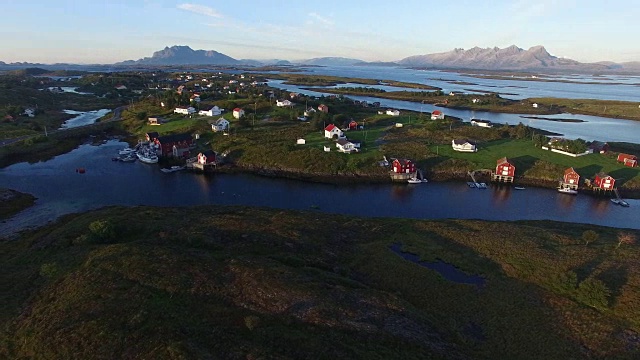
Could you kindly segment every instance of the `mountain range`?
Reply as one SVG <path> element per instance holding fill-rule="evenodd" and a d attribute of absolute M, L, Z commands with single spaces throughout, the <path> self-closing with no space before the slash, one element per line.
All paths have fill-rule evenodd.
<path fill-rule="evenodd" d="M 173 46 L 154 52 L 151 57 L 147 57 L 137 60 L 128 60 L 107 66 L 169 66 L 200 65 L 223 66 L 258 66 L 273 65 L 282 66 L 297 65 L 330 66 L 375 65 L 447 69 L 515 70 L 528 71 L 540 71 L 603 72 L 640 72 L 640 62 L 617 63 L 605 61 L 593 63 L 584 63 L 569 59 L 551 55 L 543 46 L 535 46 L 526 50 L 513 45 L 505 48 L 484 48 L 476 47 L 466 50 L 457 48 L 447 52 L 410 56 L 394 62 L 366 62 L 362 60 L 342 57 L 321 57 L 303 60 L 290 61 L 279 59 L 260 60 L 246 59 L 239 60 L 213 50 L 194 50 L 188 46 Z M 60 64 L 49 65 L 26 63 L 16 63 L 6 64 L 0 60 L 0 70 L 21 68 L 34 66 L 52 68 L 76 68 L 88 65 Z M 108 65 L 89 65 L 94 67 Z"/>

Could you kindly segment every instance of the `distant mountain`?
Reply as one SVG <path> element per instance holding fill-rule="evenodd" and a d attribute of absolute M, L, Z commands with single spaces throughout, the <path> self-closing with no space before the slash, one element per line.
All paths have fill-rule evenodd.
<path fill-rule="evenodd" d="M 153 57 L 148 57 L 134 61 L 130 60 L 114 64 L 115 65 L 239 65 L 239 61 L 224 54 L 211 50 L 194 50 L 187 46 L 174 46 L 170 47 L 166 47 L 162 50 L 154 52 Z"/>
<path fill-rule="evenodd" d="M 542 69 L 551 70 L 596 71 L 608 70 L 611 66 L 604 64 L 588 64 L 569 59 L 561 58 L 552 55 L 542 46 L 535 46 L 526 50 L 513 45 L 503 49 L 497 47 L 491 48 L 483 48 L 475 47 L 468 50 L 460 49 L 455 49 L 449 52 L 411 56 L 397 62 L 405 66 L 421 67 L 498 70 L 538 70 Z"/>
<path fill-rule="evenodd" d="M 263 60 L 247 59 L 241 59 L 243 60 L 239 60 L 241 64 L 245 65 L 256 66 L 273 66 L 271 65 L 280 66 L 284 66 L 293 65 L 290 61 L 286 60 L 278 59 L 267 59 Z"/>
<path fill-rule="evenodd" d="M 363 60 L 349 58 L 339 57 L 322 57 L 318 58 L 314 58 L 305 60 L 294 61 L 294 63 L 306 65 L 323 66 L 348 66 L 363 62 Z"/>

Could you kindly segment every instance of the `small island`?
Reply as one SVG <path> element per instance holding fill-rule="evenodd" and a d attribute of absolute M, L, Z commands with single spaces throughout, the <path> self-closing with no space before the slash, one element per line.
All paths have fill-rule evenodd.
<path fill-rule="evenodd" d="M 4 189 L 0 188 L 0 221 L 11 217 L 21 211 L 30 207 L 34 204 L 36 199 L 33 195 L 29 194 L 22 193 L 14 190 L 8 189 Z"/>

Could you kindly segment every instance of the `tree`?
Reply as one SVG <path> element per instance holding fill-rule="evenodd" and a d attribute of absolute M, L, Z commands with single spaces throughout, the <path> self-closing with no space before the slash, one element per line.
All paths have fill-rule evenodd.
<path fill-rule="evenodd" d="M 608 305 L 608 299 L 610 295 L 610 291 L 602 281 L 597 279 L 589 278 L 580 283 L 577 293 L 577 300 L 589 306 L 599 309 L 605 309 Z"/>
<path fill-rule="evenodd" d="M 136 113 L 136 118 L 139 120 L 144 120 L 147 116 L 147 112 L 145 111 L 140 111 Z"/>
<path fill-rule="evenodd" d="M 599 234 L 592 230 L 588 230 L 583 232 L 582 237 L 583 241 L 585 241 L 585 246 L 588 246 L 589 243 L 595 242 L 599 238 Z"/>
<path fill-rule="evenodd" d="M 636 237 L 633 233 L 622 232 L 618 234 L 618 239 L 617 237 L 618 243 L 616 249 L 620 247 L 623 244 L 627 245 L 631 245 L 635 243 L 636 241 Z"/>

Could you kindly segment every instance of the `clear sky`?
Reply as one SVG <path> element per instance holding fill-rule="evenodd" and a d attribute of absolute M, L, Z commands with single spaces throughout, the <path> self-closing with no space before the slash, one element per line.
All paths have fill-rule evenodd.
<path fill-rule="evenodd" d="M 1 0 L 4 17 L 0 24 L 0 60 L 7 62 L 25 61 L 38 62 L 109 63 L 148 56 L 166 46 L 187 45 L 195 49 L 216 50 L 237 59 L 281 59 L 294 60 L 325 56 L 341 56 L 373 61 L 391 61 L 414 55 L 448 51 L 454 48 L 488 47 L 516 45 L 523 48 L 543 44 L 551 54 L 581 61 L 640 61 L 640 4 L 635 0 L 530 0 L 439 0 L 369 0 L 301 0 L 295 1 L 259 0 Z"/>

